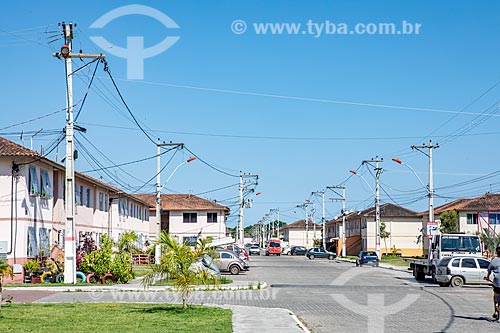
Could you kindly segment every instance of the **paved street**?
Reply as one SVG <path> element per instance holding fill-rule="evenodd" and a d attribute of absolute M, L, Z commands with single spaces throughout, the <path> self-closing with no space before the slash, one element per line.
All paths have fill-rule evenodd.
<path fill-rule="evenodd" d="M 483 286 L 466 287 L 459 289 L 443 288 L 431 283 L 418 283 L 406 272 L 370 267 L 356 268 L 354 264 L 334 261 L 320 260 L 311 261 L 303 257 L 261 257 L 251 256 L 251 271 L 231 278 L 240 281 L 266 281 L 272 287 L 259 290 L 208 292 L 194 292 L 191 297 L 192 303 L 207 304 L 229 304 L 273 308 L 284 308 L 293 311 L 314 332 L 410 332 L 496 332 L 500 330 L 500 324 L 489 321 L 492 312 L 491 289 Z M 61 292 L 38 300 L 44 302 L 78 301 L 97 302 L 129 301 L 138 302 L 178 302 L 178 297 L 175 293 L 155 292 Z"/>

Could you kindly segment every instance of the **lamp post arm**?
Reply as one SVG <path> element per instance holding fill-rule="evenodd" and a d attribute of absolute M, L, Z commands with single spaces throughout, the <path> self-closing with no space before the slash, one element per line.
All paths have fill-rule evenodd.
<path fill-rule="evenodd" d="M 423 187 L 427 188 L 427 184 L 426 186 L 421 179 L 412 167 L 405 163 L 400 163 L 403 165 L 407 167 L 416 177 L 419 181 Z"/>

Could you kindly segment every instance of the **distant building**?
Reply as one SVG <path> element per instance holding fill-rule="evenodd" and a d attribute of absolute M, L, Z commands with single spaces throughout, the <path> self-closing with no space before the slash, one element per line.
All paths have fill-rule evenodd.
<path fill-rule="evenodd" d="M 303 219 L 287 225 L 282 227 L 281 231 L 283 236 L 283 241 L 288 242 L 290 246 L 303 246 L 307 248 L 310 248 L 314 246 L 314 240 L 322 240 L 322 225 L 315 224 L 310 220 L 306 225 L 306 221 Z"/>
<path fill-rule="evenodd" d="M 180 242 L 194 242 L 199 238 L 208 238 L 217 239 L 226 237 L 226 219 L 230 212 L 229 208 L 206 199 L 190 194 L 161 194 L 161 229 L 169 233 Z M 156 225 L 156 211 L 154 207 L 156 200 L 156 194 L 137 194 L 135 197 L 151 204 L 150 213 L 150 223 Z"/>

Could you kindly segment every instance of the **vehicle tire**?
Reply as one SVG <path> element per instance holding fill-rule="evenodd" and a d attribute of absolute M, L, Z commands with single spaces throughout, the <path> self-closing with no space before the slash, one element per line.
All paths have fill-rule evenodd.
<path fill-rule="evenodd" d="M 415 264 L 413 267 L 413 275 L 417 281 L 421 281 L 425 280 L 425 274 L 422 270 L 421 272 Z"/>
<path fill-rule="evenodd" d="M 357 259 L 356 261 L 356 267 L 359 267 L 360 265 L 359 261 Z"/>
<path fill-rule="evenodd" d="M 266 250 L 266 256 L 269 256 L 269 254 Z"/>
<path fill-rule="evenodd" d="M 333 260 L 334 258 L 334 256 L 333 255 L 329 255 L 328 258 L 328 260 Z"/>
<path fill-rule="evenodd" d="M 104 275 L 101 280 L 102 282 L 102 284 L 113 284 L 114 280 L 114 278 L 113 274 L 109 273 L 108 273 L 104 274 Z"/>
<path fill-rule="evenodd" d="M 62 273 L 60 273 L 56 275 L 55 280 L 56 283 L 60 283 L 64 282 L 64 274 Z"/>
<path fill-rule="evenodd" d="M 315 256 L 314 258 L 314 255 L 310 255 L 309 258 L 310 260 L 314 260 Z"/>
<path fill-rule="evenodd" d="M 99 281 L 98 277 L 96 273 L 92 273 L 88 274 L 86 279 L 87 283 L 97 284 Z"/>
<path fill-rule="evenodd" d="M 50 283 L 54 281 L 54 277 L 52 273 L 50 272 L 44 272 L 41 276 L 41 283 Z"/>
<path fill-rule="evenodd" d="M 76 274 L 76 281 L 79 282 L 85 283 L 86 281 L 86 277 L 84 273 L 79 271 L 77 271 Z"/>
<path fill-rule="evenodd" d="M 239 266 L 234 264 L 235 265 L 232 265 L 229 269 L 230 273 L 233 275 L 238 275 L 240 272 L 240 268 Z"/>
<path fill-rule="evenodd" d="M 463 286 L 464 284 L 464 279 L 460 276 L 453 276 L 450 282 L 451 287 L 459 288 Z"/>
<path fill-rule="evenodd" d="M 439 283 L 439 286 L 442 287 L 448 287 L 451 285 L 448 283 Z"/>

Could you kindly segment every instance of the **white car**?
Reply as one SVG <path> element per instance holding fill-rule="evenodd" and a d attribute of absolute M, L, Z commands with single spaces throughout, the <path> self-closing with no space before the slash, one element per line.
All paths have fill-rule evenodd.
<path fill-rule="evenodd" d="M 291 249 L 288 245 L 287 247 L 283 247 L 282 250 L 282 254 L 285 255 L 291 255 Z"/>

